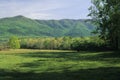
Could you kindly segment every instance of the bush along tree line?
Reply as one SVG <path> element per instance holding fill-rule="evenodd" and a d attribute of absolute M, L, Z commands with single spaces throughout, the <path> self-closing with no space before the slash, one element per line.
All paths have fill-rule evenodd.
<path fill-rule="evenodd" d="M 7 38 L 1 42 L 0 43 L 0 51 L 3 50 L 15 49 L 19 49 L 20 47 L 20 41 L 18 37 L 17 36 L 13 36 L 8 39 L 9 38 Z M 3 37 L 3 39 L 4 39 L 4 38 Z"/>
<path fill-rule="evenodd" d="M 20 43 L 18 37 L 14 36 L 10 37 L 10 38 L 8 42 L 9 48 L 14 49 L 19 49 L 20 47 Z"/>
<path fill-rule="evenodd" d="M 100 34 L 100 37 L 110 44 L 111 47 L 112 45 L 112 48 L 116 50 L 120 49 L 120 0 L 91 0 L 93 4 L 89 9 L 90 11 L 89 17 L 90 15 L 93 19 L 95 23 L 97 23 L 98 26 L 96 32 Z"/>

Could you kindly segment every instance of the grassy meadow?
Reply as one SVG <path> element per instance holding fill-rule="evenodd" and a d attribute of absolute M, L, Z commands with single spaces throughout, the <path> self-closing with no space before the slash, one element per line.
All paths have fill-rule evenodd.
<path fill-rule="evenodd" d="M 15 49 L 17 50 L 0 51 L 0 80 L 120 80 L 120 57 L 119 52 L 108 51 L 104 52 L 91 52 L 85 51 L 77 52 L 73 51 L 57 50 L 41 50 L 19 49 Z"/>

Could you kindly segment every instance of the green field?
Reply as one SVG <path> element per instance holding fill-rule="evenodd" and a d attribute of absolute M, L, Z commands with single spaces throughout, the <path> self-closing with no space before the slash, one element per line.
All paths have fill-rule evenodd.
<path fill-rule="evenodd" d="M 120 57 L 119 52 L 113 52 L 109 51 L 105 52 L 77 52 L 69 51 L 51 50 L 10 50 L 6 51 L 0 51 L 0 80 L 120 80 Z"/>

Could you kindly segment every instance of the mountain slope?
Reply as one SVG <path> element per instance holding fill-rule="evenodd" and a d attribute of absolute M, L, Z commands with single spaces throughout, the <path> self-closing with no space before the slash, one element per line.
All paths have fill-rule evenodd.
<path fill-rule="evenodd" d="M 72 20 L 68 19 L 58 20 L 35 20 L 27 18 L 23 16 L 17 16 L 13 17 L 0 19 L 0 36 L 10 36 L 14 35 L 23 36 L 48 36 L 53 37 L 68 36 L 74 37 L 85 36 L 91 36 L 91 31 L 92 31 L 96 28 L 93 25 L 82 20 Z"/>
<path fill-rule="evenodd" d="M 49 34 L 52 29 L 53 28 L 51 28 L 48 26 L 40 24 L 36 21 L 31 19 L 26 18 L 22 16 L 18 16 L 16 17 L 1 19 L 0 22 L 0 31 L 1 35 L 0 33 L 1 37 L 3 35 L 12 35 L 16 34 L 14 35 L 25 36 L 33 36 L 31 35 L 35 36 L 33 35 L 40 36 L 38 35 L 43 36 L 41 35 L 45 36 L 47 34 Z M 44 32 L 45 31 L 47 32 Z"/>

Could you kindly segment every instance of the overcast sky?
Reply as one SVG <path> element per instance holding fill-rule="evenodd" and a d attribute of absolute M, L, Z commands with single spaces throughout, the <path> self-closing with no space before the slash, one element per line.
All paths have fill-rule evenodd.
<path fill-rule="evenodd" d="M 0 18 L 6 17 L 10 17 L 14 16 L 21 15 L 31 18 L 36 19 L 85 19 L 90 17 L 87 17 L 88 13 L 89 13 L 88 8 L 89 8 L 91 4 L 90 0 L 0 0 Z"/>

